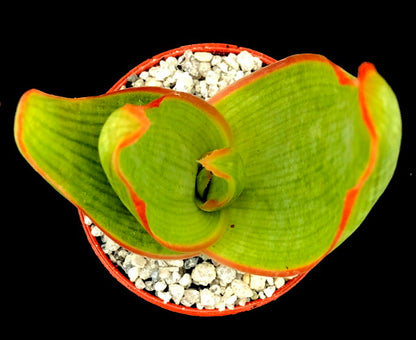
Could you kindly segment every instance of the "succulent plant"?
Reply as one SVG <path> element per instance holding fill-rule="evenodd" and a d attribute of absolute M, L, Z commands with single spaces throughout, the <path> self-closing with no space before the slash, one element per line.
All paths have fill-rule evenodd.
<path fill-rule="evenodd" d="M 356 78 L 321 55 L 301 54 L 283 59 L 239 80 L 207 101 L 188 94 L 152 87 L 125 90 L 99 96 L 71 99 L 49 95 L 33 89 L 23 95 L 18 105 L 15 122 L 15 139 L 22 154 L 37 172 L 77 207 L 81 209 L 110 237 L 126 248 L 138 253 L 155 258 L 186 258 L 202 252 L 219 262 L 250 273 L 273 276 L 286 276 L 302 273 L 310 269 L 346 239 L 360 225 L 390 181 L 398 159 L 401 137 L 401 123 L 399 107 L 394 93 L 372 64 L 363 62 Z"/>

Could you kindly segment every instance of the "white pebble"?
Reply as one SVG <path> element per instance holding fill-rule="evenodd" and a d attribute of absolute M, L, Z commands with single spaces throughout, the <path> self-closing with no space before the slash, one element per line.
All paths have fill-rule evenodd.
<path fill-rule="evenodd" d="M 192 281 L 191 275 L 187 273 L 186 273 L 180 278 L 181 279 L 177 282 L 181 285 L 185 287 L 189 287 L 191 285 Z"/>
<path fill-rule="evenodd" d="M 191 307 L 193 305 L 197 303 L 199 303 L 200 297 L 200 292 L 195 289 L 187 289 L 186 291 L 185 289 L 184 295 L 180 303 L 187 307 Z"/>
<path fill-rule="evenodd" d="M 205 80 L 208 85 L 217 85 L 218 83 L 218 82 L 220 75 L 221 74 L 214 71 L 212 71 L 212 70 L 207 72 L 206 78 Z"/>
<path fill-rule="evenodd" d="M 155 283 L 154 287 L 155 291 L 163 291 L 165 290 L 167 286 L 166 282 L 162 280 L 163 281 L 159 281 Z"/>
<path fill-rule="evenodd" d="M 275 291 L 276 289 L 276 287 L 274 286 L 270 286 L 266 288 L 265 287 L 264 291 L 263 291 L 266 296 L 267 297 L 271 297 Z"/>
<path fill-rule="evenodd" d="M 201 62 L 210 62 L 212 60 L 213 56 L 211 53 L 207 52 L 195 52 L 194 55 L 195 59 Z"/>
<path fill-rule="evenodd" d="M 146 80 L 149 76 L 149 72 L 148 71 L 144 71 L 140 73 L 139 78 L 144 79 L 142 80 Z"/>
<path fill-rule="evenodd" d="M 152 87 L 160 87 L 164 84 L 161 81 L 157 80 L 156 79 L 152 77 L 148 77 L 145 82 L 145 86 Z"/>
<path fill-rule="evenodd" d="M 145 85 L 145 81 L 142 79 L 138 79 L 131 85 L 134 87 L 143 87 Z"/>
<path fill-rule="evenodd" d="M 104 235 L 102 231 L 97 227 L 94 224 L 91 228 L 91 234 L 95 237 L 99 237 Z"/>
<path fill-rule="evenodd" d="M 140 255 L 136 254 L 132 254 L 131 256 L 130 263 L 134 266 L 140 268 L 144 268 L 147 262 L 146 258 Z"/>
<path fill-rule="evenodd" d="M 193 86 L 193 79 L 189 73 L 187 72 L 175 73 L 176 77 L 176 85 L 174 86 L 174 90 L 188 93 L 192 90 Z"/>
<path fill-rule="evenodd" d="M 176 267 L 183 267 L 184 263 L 185 262 L 181 259 L 177 259 L 179 260 L 167 260 L 163 261 L 169 266 Z"/>
<path fill-rule="evenodd" d="M 250 53 L 246 51 L 243 51 L 239 53 L 237 57 L 237 61 L 240 66 L 242 71 L 251 71 L 254 67 L 255 63 L 253 58 L 251 54 Z"/>
<path fill-rule="evenodd" d="M 144 289 L 145 288 L 145 284 L 143 280 L 139 278 L 135 281 L 135 284 L 136 288 L 140 289 Z"/>
<path fill-rule="evenodd" d="M 198 264 L 193 270 L 191 276 L 195 283 L 201 285 L 206 286 L 212 282 L 216 277 L 216 272 L 215 268 L 212 264 L 205 262 Z"/>
<path fill-rule="evenodd" d="M 93 223 L 92 222 L 90 218 L 86 215 L 84 215 L 84 223 L 89 226 Z"/>
<path fill-rule="evenodd" d="M 103 235 L 103 240 L 104 238 L 105 242 L 103 245 L 103 251 L 107 254 L 108 254 L 115 251 L 119 249 L 120 247 L 119 245 L 109 238 L 107 236 Z"/>
<path fill-rule="evenodd" d="M 203 289 L 200 293 L 200 303 L 204 308 L 211 309 L 215 308 L 216 301 L 215 300 L 215 295 L 208 289 Z"/>
<path fill-rule="evenodd" d="M 184 294 L 185 289 L 184 288 L 184 287 L 178 284 L 171 284 L 173 285 L 169 285 L 169 293 L 171 294 L 173 301 L 177 304 L 179 304 Z"/>
<path fill-rule="evenodd" d="M 233 281 L 236 277 L 236 270 L 235 270 L 232 268 L 222 265 L 221 265 L 217 267 L 216 272 L 217 270 L 218 279 L 220 280 L 220 284 L 224 286 L 225 286 Z"/>
<path fill-rule="evenodd" d="M 199 65 L 198 71 L 201 77 L 206 77 L 208 73 L 211 69 L 211 64 L 208 62 L 201 62 Z"/>
<path fill-rule="evenodd" d="M 134 282 L 139 276 L 139 268 L 135 267 L 131 267 L 128 271 L 127 273 L 130 280 L 130 281 Z"/>
<path fill-rule="evenodd" d="M 231 287 L 236 296 L 241 299 L 242 298 L 248 298 L 252 296 L 254 294 L 253 293 L 248 284 L 241 280 L 237 279 L 236 279 L 231 282 Z"/>
<path fill-rule="evenodd" d="M 237 56 L 233 53 L 231 53 L 225 57 L 224 60 L 230 67 L 236 70 L 240 69 L 239 68 L 239 65 L 237 61 Z"/>
<path fill-rule="evenodd" d="M 234 305 L 237 300 L 238 299 L 236 295 L 232 295 L 228 297 L 224 301 L 228 308 L 231 308 L 228 306 L 234 306 Z"/>
<path fill-rule="evenodd" d="M 276 277 L 274 280 L 274 284 L 277 289 L 281 288 L 285 283 L 285 279 L 282 277 Z"/>
<path fill-rule="evenodd" d="M 178 271 L 174 271 L 172 274 L 171 279 L 172 277 L 172 283 L 175 283 L 179 281 L 181 277 L 181 276 Z"/>
<path fill-rule="evenodd" d="M 260 291 L 264 289 L 265 288 L 266 278 L 267 277 L 255 275 L 251 275 L 250 286 L 250 288 L 256 290 L 256 291 Z"/>
<path fill-rule="evenodd" d="M 157 291 L 156 294 L 156 296 L 163 300 L 164 304 L 165 303 L 169 302 L 172 297 L 170 293 L 168 292 L 163 292 Z"/>

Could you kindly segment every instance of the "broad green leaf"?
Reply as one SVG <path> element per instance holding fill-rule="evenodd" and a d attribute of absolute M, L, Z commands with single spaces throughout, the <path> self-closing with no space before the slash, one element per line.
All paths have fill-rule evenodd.
<path fill-rule="evenodd" d="M 384 80 L 368 65 L 361 68 L 358 80 L 319 55 L 296 55 L 271 65 L 231 86 L 209 101 L 225 116 L 233 131 L 236 150 L 241 156 L 245 165 L 246 179 L 245 188 L 239 198 L 228 208 L 231 228 L 227 228 L 222 238 L 206 251 L 209 255 L 222 262 L 241 269 L 267 275 L 290 275 L 308 270 L 358 227 L 386 186 L 392 176 L 398 156 L 401 132 L 399 109 L 394 94 Z"/>
<path fill-rule="evenodd" d="M 88 98 L 70 99 L 48 95 L 36 90 L 28 91 L 21 99 L 17 112 L 15 123 L 15 136 L 18 147 L 30 164 L 53 186 L 64 196 L 77 206 L 83 209 L 87 215 L 111 237 L 121 244 L 135 251 L 155 257 L 166 256 L 176 257 L 180 254 L 162 246 L 153 239 L 129 212 L 112 189 L 102 168 L 98 153 L 98 138 L 103 125 L 111 113 L 116 109 L 128 103 L 139 105 L 144 105 L 164 95 L 169 92 L 161 89 L 142 89 L 140 90 L 128 90 L 112 94 Z"/>
<path fill-rule="evenodd" d="M 114 112 L 103 126 L 99 141 L 99 152 L 104 169 L 114 189 L 131 212 L 157 241 L 169 248 L 181 251 L 196 251 L 204 249 L 219 238 L 228 222 L 224 212 L 209 213 L 199 209 L 195 202 L 196 181 L 198 169 L 198 160 L 209 151 L 229 147 L 231 143 L 230 130 L 220 114 L 210 105 L 201 99 L 185 94 L 172 94 L 161 98 L 144 106 L 126 105 Z"/>

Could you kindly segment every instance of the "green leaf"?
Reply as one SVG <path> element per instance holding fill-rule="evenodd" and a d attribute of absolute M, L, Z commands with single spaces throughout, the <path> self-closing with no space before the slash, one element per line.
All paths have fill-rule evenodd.
<path fill-rule="evenodd" d="M 72 99 L 53 96 L 34 90 L 29 91 L 21 98 L 17 111 L 15 123 L 15 138 L 20 151 L 37 172 L 41 175 L 64 196 L 81 209 L 99 226 L 104 230 L 107 235 L 126 247 L 137 252 L 156 257 L 177 257 L 181 255 L 162 246 L 153 239 L 129 212 L 122 203 L 109 184 L 101 165 L 98 153 L 98 139 L 102 126 L 112 112 L 117 108 L 129 103 L 140 105 L 144 105 L 164 95 L 170 91 L 159 89 L 138 89 L 119 92 L 112 94 L 95 97 Z"/>
<path fill-rule="evenodd" d="M 325 58 L 317 55 L 296 55 L 278 62 L 232 85 L 210 101 L 224 116 L 232 128 L 236 150 L 241 156 L 245 165 L 246 179 L 245 188 L 239 198 L 228 208 L 231 227 L 227 229 L 223 237 L 205 252 L 219 261 L 247 271 L 267 275 L 290 275 L 306 271 L 317 263 L 358 226 L 367 214 L 391 178 L 398 156 L 400 140 L 400 114 L 394 94 L 382 78 L 374 72 L 369 77 L 364 70 L 357 80 Z"/>
<path fill-rule="evenodd" d="M 202 211 L 195 203 L 196 180 L 198 169 L 198 160 L 209 151 L 230 146 L 231 140 L 228 126 L 218 112 L 204 101 L 186 94 L 175 94 L 165 96 L 145 106 L 126 105 L 113 113 L 104 125 L 99 139 L 99 152 L 104 169 L 112 186 L 129 210 L 158 242 L 169 248 L 180 251 L 195 251 L 202 250 L 216 241 L 221 235 L 228 222 L 223 212 L 209 213 Z"/>

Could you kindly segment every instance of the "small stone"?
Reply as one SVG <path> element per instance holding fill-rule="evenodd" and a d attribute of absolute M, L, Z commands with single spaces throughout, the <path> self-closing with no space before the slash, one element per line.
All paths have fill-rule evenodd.
<path fill-rule="evenodd" d="M 207 262 L 205 262 L 198 264 L 193 270 L 191 276 L 194 282 L 197 284 L 201 285 L 206 286 L 212 282 L 216 277 L 216 272 L 215 267 L 211 264 Z"/>
<path fill-rule="evenodd" d="M 181 273 L 180 275 L 178 271 L 174 271 L 171 276 L 173 284 L 174 283 L 175 283 L 179 281 L 181 277 Z"/>
<path fill-rule="evenodd" d="M 253 71 L 257 70 L 261 68 L 263 63 L 262 62 L 258 57 L 254 57 L 253 59 L 254 63 Z"/>
<path fill-rule="evenodd" d="M 155 282 L 151 281 L 147 281 L 143 282 L 145 283 L 145 289 L 148 291 L 154 291 L 155 289 L 154 290 L 155 284 Z"/>
<path fill-rule="evenodd" d="M 233 291 L 238 298 L 242 299 L 251 297 L 253 294 L 253 293 L 248 284 L 245 282 L 241 280 L 236 279 L 231 282 L 231 287 L 233 290 Z"/>
<path fill-rule="evenodd" d="M 218 92 L 218 88 L 219 89 L 217 85 L 209 85 L 208 88 L 208 97 L 212 97 Z"/>
<path fill-rule="evenodd" d="M 149 72 L 148 71 L 144 71 L 140 73 L 139 78 L 144 79 L 142 80 L 146 80 L 149 76 Z"/>
<path fill-rule="evenodd" d="M 94 224 L 91 228 L 91 232 L 92 236 L 96 237 L 100 237 L 104 235 L 102 231 L 97 227 Z"/>
<path fill-rule="evenodd" d="M 154 269 L 151 273 L 150 277 L 153 282 L 157 282 L 159 279 L 159 273 L 158 269 Z"/>
<path fill-rule="evenodd" d="M 270 286 L 274 285 L 274 278 L 272 277 L 266 277 L 266 283 Z"/>
<path fill-rule="evenodd" d="M 233 269 L 229 267 L 223 265 L 219 265 L 216 269 L 217 275 L 221 285 L 224 286 L 225 286 L 233 281 L 236 277 L 236 270 Z"/>
<path fill-rule="evenodd" d="M 121 247 L 120 246 L 109 238 L 107 236 L 103 235 L 104 242 L 105 242 L 102 247 L 103 251 L 107 254 L 108 254 L 117 250 Z"/>
<path fill-rule="evenodd" d="M 169 293 L 171 294 L 173 301 L 177 304 L 179 304 L 184 294 L 185 289 L 184 288 L 184 287 L 178 284 L 173 284 L 169 285 Z"/>
<path fill-rule="evenodd" d="M 219 80 L 220 74 L 211 70 L 207 72 L 206 78 L 205 80 L 208 85 L 217 85 Z"/>
<path fill-rule="evenodd" d="M 131 256 L 130 263 L 134 266 L 140 268 L 144 268 L 147 262 L 146 258 L 140 255 L 136 254 L 131 254 Z"/>
<path fill-rule="evenodd" d="M 250 288 L 254 290 L 259 291 L 263 290 L 265 288 L 266 278 L 267 277 L 255 275 L 251 275 L 250 286 Z"/>
<path fill-rule="evenodd" d="M 242 71 L 251 71 L 254 67 L 255 63 L 254 62 L 253 56 L 248 52 L 247 51 L 243 51 L 239 53 L 237 57 L 237 61 L 240 66 Z"/>
<path fill-rule="evenodd" d="M 208 62 L 201 62 L 199 65 L 199 66 L 198 70 L 201 77 L 206 77 L 208 73 L 211 69 L 211 64 Z"/>
<path fill-rule="evenodd" d="M 127 81 L 133 83 L 138 79 L 138 76 L 135 74 L 133 74 L 127 77 Z"/>
<path fill-rule="evenodd" d="M 244 273 L 243 276 L 242 280 L 248 285 L 250 284 L 251 275 L 248 273 Z"/>
<path fill-rule="evenodd" d="M 178 283 L 184 287 L 189 287 L 191 285 L 192 281 L 191 275 L 187 273 L 186 273 L 179 279 Z"/>
<path fill-rule="evenodd" d="M 217 55 L 214 55 L 211 61 L 211 65 L 214 66 L 215 66 L 221 63 L 222 61 L 222 60 L 221 56 Z"/>
<path fill-rule="evenodd" d="M 209 288 L 211 292 L 215 295 L 221 295 L 222 290 L 220 286 L 217 284 L 212 284 L 210 288 Z"/>
<path fill-rule="evenodd" d="M 164 84 L 161 81 L 157 80 L 156 79 L 152 77 L 148 77 L 145 82 L 145 86 L 150 87 L 160 87 Z"/>
<path fill-rule="evenodd" d="M 230 67 L 236 70 L 240 69 L 239 68 L 239 65 L 237 61 L 237 56 L 233 53 L 231 53 L 225 57 L 224 60 Z"/>
<path fill-rule="evenodd" d="M 93 223 L 92 222 L 90 218 L 86 215 L 84 215 L 84 223 L 89 226 Z"/>
<path fill-rule="evenodd" d="M 264 293 L 267 297 L 271 297 L 275 291 L 276 289 L 276 287 L 274 286 L 270 286 L 264 289 Z"/>
<path fill-rule="evenodd" d="M 139 276 L 139 268 L 137 267 L 132 267 L 128 270 L 127 274 L 130 280 L 130 281 L 134 282 Z"/>
<path fill-rule="evenodd" d="M 171 68 L 175 68 L 177 66 L 178 62 L 178 60 L 174 57 L 168 57 L 166 60 L 166 64 Z"/>
<path fill-rule="evenodd" d="M 167 286 L 166 282 L 162 280 L 163 281 L 159 281 L 155 283 L 154 287 L 155 291 L 163 291 L 165 290 Z"/>
<path fill-rule="evenodd" d="M 200 293 L 200 302 L 203 307 L 208 309 L 212 309 L 215 308 L 216 301 L 215 298 L 214 294 L 208 289 L 204 288 Z"/>
<path fill-rule="evenodd" d="M 179 91 L 186 92 L 190 92 L 193 86 L 193 80 L 192 76 L 188 73 L 186 72 L 183 72 L 179 73 L 175 73 L 176 77 L 176 85 L 174 86 L 174 90 Z"/>
<path fill-rule="evenodd" d="M 188 289 L 184 291 L 184 295 L 180 303 L 187 307 L 190 307 L 195 304 L 199 302 L 200 298 L 200 292 L 195 289 Z"/>
<path fill-rule="evenodd" d="M 274 280 L 274 284 L 277 290 L 278 289 L 285 285 L 285 279 L 282 277 L 276 277 Z"/>
<path fill-rule="evenodd" d="M 228 297 L 224 301 L 228 308 L 229 308 L 230 304 L 232 306 L 234 306 L 234 305 L 237 300 L 238 299 L 236 295 L 232 295 Z"/>
<path fill-rule="evenodd" d="M 163 292 L 157 291 L 156 294 L 156 296 L 163 300 L 164 304 L 165 303 L 169 302 L 172 297 L 170 293 L 168 292 Z"/>
<path fill-rule="evenodd" d="M 194 58 L 199 61 L 202 62 L 210 62 L 212 60 L 213 56 L 211 53 L 207 52 L 195 52 L 194 54 Z"/>
<path fill-rule="evenodd" d="M 145 81 L 142 79 L 138 79 L 131 85 L 134 87 L 143 87 L 145 85 Z"/>
<path fill-rule="evenodd" d="M 139 278 L 135 281 L 135 284 L 136 288 L 140 289 L 144 289 L 145 288 L 145 284 L 143 280 Z"/>
<path fill-rule="evenodd" d="M 245 306 L 245 305 L 248 301 L 248 299 L 246 298 L 239 298 L 237 302 L 239 306 Z"/>
<path fill-rule="evenodd" d="M 165 260 L 164 262 L 169 266 L 178 267 L 182 267 L 184 265 L 184 261 L 180 259 L 181 260 Z"/>
<path fill-rule="evenodd" d="M 244 77 L 244 72 L 242 71 L 237 71 L 235 76 L 234 79 L 236 81 Z"/>
<path fill-rule="evenodd" d="M 159 279 L 163 279 L 164 280 L 168 279 L 171 275 L 171 273 L 167 267 L 161 267 L 163 268 L 159 268 Z"/>
<path fill-rule="evenodd" d="M 184 269 L 187 270 L 193 268 L 197 265 L 198 261 L 198 257 L 191 257 L 193 258 L 186 259 L 184 265 Z"/>
<path fill-rule="evenodd" d="M 150 261 L 148 261 L 148 262 L 143 269 L 140 270 L 140 272 L 139 276 L 142 280 L 146 280 L 150 278 L 155 269 L 155 264 Z"/>

